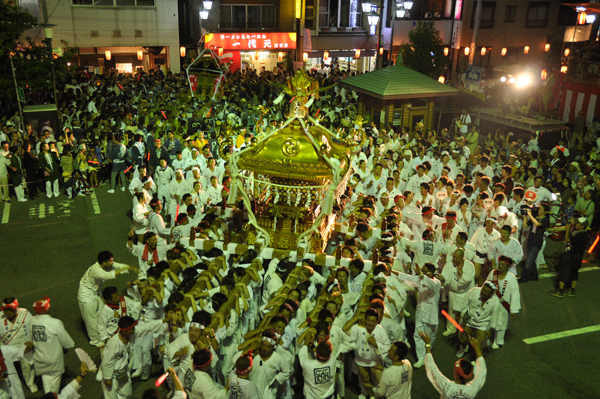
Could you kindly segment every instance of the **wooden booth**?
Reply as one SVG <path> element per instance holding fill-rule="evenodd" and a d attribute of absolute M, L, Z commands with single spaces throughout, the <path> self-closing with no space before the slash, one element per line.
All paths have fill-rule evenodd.
<path fill-rule="evenodd" d="M 395 65 L 348 78 L 340 82 L 342 86 L 356 91 L 359 96 L 359 102 L 358 113 L 374 122 L 378 128 L 386 126 L 394 127 L 407 127 L 412 130 L 421 121 L 424 125 L 424 129 L 433 129 L 435 98 L 459 94 L 459 90 L 450 86 L 439 83 L 438 81 L 402 65 Z"/>

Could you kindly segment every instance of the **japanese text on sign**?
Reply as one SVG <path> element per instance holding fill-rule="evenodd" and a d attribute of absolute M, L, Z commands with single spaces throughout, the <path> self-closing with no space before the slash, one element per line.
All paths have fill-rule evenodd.
<path fill-rule="evenodd" d="M 228 50 L 248 50 L 271 49 L 296 49 L 296 34 L 284 32 L 273 32 L 271 33 L 225 33 L 211 34 L 207 35 L 206 44 L 213 47 L 219 47 Z"/>

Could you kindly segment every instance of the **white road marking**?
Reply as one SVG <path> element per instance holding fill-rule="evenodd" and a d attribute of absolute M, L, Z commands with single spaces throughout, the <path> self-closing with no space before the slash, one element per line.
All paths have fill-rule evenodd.
<path fill-rule="evenodd" d="M 42 219 L 46 217 L 46 211 L 45 204 L 42 203 L 39 205 L 38 216 L 41 220 Z"/>
<path fill-rule="evenodd" d="M 528 344 L 532 344 L 561 338 L 583 334 L 593 332 L 600 331 L 600 325 L 594 325 L 596 326 L 591 326 L 577 329 L 569 330 L 561 332 L 549 334 L 531 338 L 525 339 L 523 341 Z"/>
<path fill-rule="evenodd" d="M 4 207 L 2 219 L 2 224 L 5 224 L 9 222 L 10 208 L 10 203 L 5 202 Z"/>
<path fill-rule="evenodd" d="M 36 211 L 36 206 L 34 205 L 32 206 L 30 206 L 29 211 L 29 217 L 31 218 L 35 217 Z"/>
<path fill-rule="evenodd" d="M 92 194 L 90 195 L 94 211 L 95 214 L 99 214 L 101 213 L 98 201 L 96 196 L 95 191 L 92 191 Z"/>
<path fill-rule="evenodd" d="M 48 212 L 49 214 L 53 214 L 55 213 L 54 206 L 49 206 L 48 208 Z"/>
<path fill-rule="evenodd" d="M 598 270 L 600 269 L 600 267 L 594 266 L 590 266 L 592 267 L 587 267 L 581 268 L 580 267 L 579 272 L 585 272 L 589 271 Z M 546 274 L 541 274 L 537 277 L 540 278 L 547 278 L 556 277 L 558 273 L 544 273 Z"/>

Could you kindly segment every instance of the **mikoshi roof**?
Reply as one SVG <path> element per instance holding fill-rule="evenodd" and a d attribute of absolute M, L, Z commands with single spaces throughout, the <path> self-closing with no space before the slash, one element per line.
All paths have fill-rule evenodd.
<path fill-rule="evenodd" d="M 346 158 L 352 148 L 345 143 L 341 143 L 324 127 L 317 125 L 306 127 L 298 118 L 288 122 L 281 128 L 259 141 L 255 145 L 241 153 L 238 162 L 239 169 L 254 171 L 266 176 L 275 176 L 283 178 L 318 181 L 325 179 L 332 180 L 332 167 L 323 159 L 323 150 L 327 151 L 330 157 L 337 157 L 343 165 L 347 166 Z"/>
<path fill-rule="evenodd" d="M 345 79 L 340 84 L 371 96 L 383 99 L 394 99 L 417 98 L 456 95 L 460 90 L 444 84 L 440 83 L 436 80 L 405 66 L 399 65 L 395 65 Z"/>

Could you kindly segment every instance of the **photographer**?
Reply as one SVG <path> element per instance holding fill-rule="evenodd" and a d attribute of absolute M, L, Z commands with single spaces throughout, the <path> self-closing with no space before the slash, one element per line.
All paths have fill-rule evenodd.
<path fill-rule="evenodd" d="M 575 290 L 578 279 L 578 272 L 582 262 L 585 249 L 587 245 L 589 234 L 587 229 L 588 225 L 588 220 L 584 217 L 580 217 L 574 220 L 574 228 L 571 230 L 571 222 L 561 229 L 566 230 L 565 241 L 568 245 L 567 249 L 563 255 L 561 262 L 559 273 L 559 285 L 558 289 L 550 291 L 550 295 L 557 297 L 562 298 L 566 295 L 571 297 L 575 297 Z M 570 288 L 565 289 L 565 287 L 570 281 Z"/>
<path fill-rule="evenodd" d="M 545 232 L 549 225 L 550 224 L 548 215 L 549 207 L 547 204 L 543 203 L 538 207 L 533 209 L 537 209 L 537 214 L 534 216 L 531 208 L 527 209 L 527 215 L 525 219 L 525 224 L 529 226 L 529 230 L 527 242 L 527 257 L 525 266 L 522 272 L 519 282 L 523 283 L 531 280 L 538 281 L 538 274 L 536 264 L 537 257 L 543 245 Z"/>

